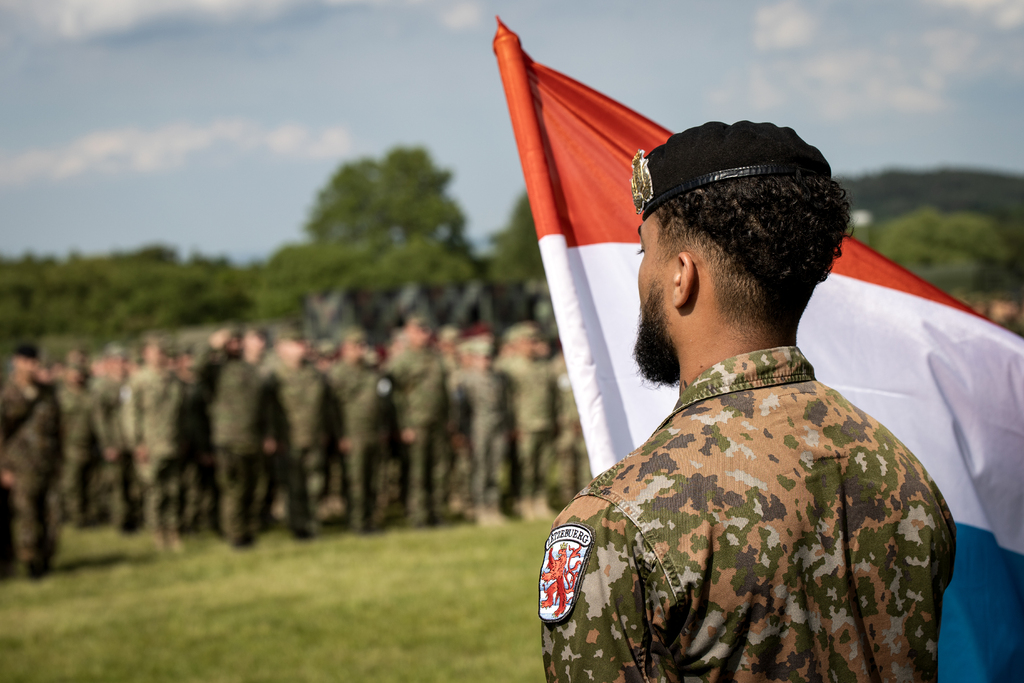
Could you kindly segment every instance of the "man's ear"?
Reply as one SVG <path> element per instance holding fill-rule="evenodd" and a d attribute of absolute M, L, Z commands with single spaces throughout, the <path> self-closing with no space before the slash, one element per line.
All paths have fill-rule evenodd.
<path fill-rule="evenodd" d="M 699 276 L 693 255 L 686 250 L 675 255 L 672 271 L 671 301 L 675 308 L 681 309 L 693 300 L 696 295 L 699 284 Z"/>

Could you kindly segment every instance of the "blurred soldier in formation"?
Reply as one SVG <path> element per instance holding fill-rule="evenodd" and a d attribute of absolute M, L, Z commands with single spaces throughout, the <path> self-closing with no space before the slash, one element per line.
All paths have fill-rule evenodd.
<path fill-rule="evenodd" d="M 266 331 L 261 328 L 251 327 L 245 331 L 242 340 L 242 356 L 245 361 L 257 369 L 267 395 L 270 426 L 269 438 L 264 440 L 266 446 L 262 465 L 257 469 L 256 501 L 259 506 L 258 520 L 262 529 L 268 528 L 273 518 L 272 507 L 277 492 L 285 487 L 284 468 L 282 464 L 283 456 L 280 452 L 280 445 L 274 441 L 273 426 L 273 414 L 276 404 L 271 389 L 274 367 L 278 360 L 275 354 L 266 354 L 268 339 Z M 284 519 L 285 504 L 282 499 L 280 519 Z"/>
<path fill-rule="evenodd" d="M 441 357 L 431 345 L 431 330 L 424 317 L 414 316 L 409 318 L 404 328 L 406 349 L 389 361 L 388 371 L 395 386 L 396 403 L 401 439 L 407 450 L 409 473 L 407 501 L 407 514 L 412 525 L 417 527 L 440 522 L 444 515 L 445 467 L 449 445 L 447 430 L 449 413 L 444 369 Z"/>
<path fill-rule="evenodd" d="M 339 447 L 340 441 L 331 439 L 328 443 L 324 453 L 324 486 L 322 496 L 318 506 L 318 518 L 323 521 L 341 519 L 345 509 L 343 500 L 346 496 L 347 473 Z M 319 340 L 315 346 L 315 368 L 331 383 L 330 377 L 338 365 L 339 345 L 331 340 Z M 337 397 L 333 387 L 328 387 L 332 389 L 328 394 L 330 409 L 340 415 L 340 408 L 337 404 Z"/>
<path fill-rule="evenodd" d="M 520 475 L 516 512 L 526 520 L 551 517 L 553 513 L 548 503 L 547 480 L 552 457 L 555 423 L 555 388 L 550 366 L 546 358 L 549 348 L 541 338 L 537 325 L 532 322 L 521 322 L 512 327 L 508 335 L 509 354 L 502 361 L 499 367 L 510 379 L 518 471 Z"/>
<path fill-rule="evenodd" d="M 365 332 L 360 328 L 349 328 L 343 335 L 340 361 L 331 370 L 329 380 L 336 399 L 335 404 L 340 414 L 337 421 L 344 428 L 337 447 L 345 459 L 348 485 L 347 502 L 350 529 L 357 532 L 369 532 L 377 529 L 382 521 L 381 491 L 380 482 L 383 474 L 381 406 L 377 388 L 382 376 L 367 360 L 368 349 Z"/>
<path fill-rule="evenodd" d="M 263 353 L 244 353 L 244 338 L 240 328 L 228 328 L 216 332 L 210 337 L 208 350 L 200 359 L 200 377 L 209 399 L 209 414 L 212 446 L 215 450 L 216 476 L 220 499 L 220 527 L 226 539 L 235 547 L 247 547 L 253 543 L 261 527 L 261 515 L 266 495 L 266 461 L 278 446 L 272 436 L 271 401 L 268 377 L 262 374 L 258 363 Z"/>
<path fill-rule="evenodd" d="M 580 418 L 567 371 L 563 353 L 559 349 L 552 361 L 552 373 L 555 379 L 557 396 L 558 433 L 555 444 L 556 460 L 559 470 L 559 505 L 563 506 L 571 500 L 575 494 L 591 481 L 591 476 L 588 455 L 582 433 Z"/>
<path fill-rule="evenodd" d="M 146 513 L 158 550 L 180 550 L 179 516 L 182 442 L 184 431 L 186 389 L 173 369 L 174 348 L 169 338 L 161 336 L 147 339 L 143 351 L 145 365 L 132 378 L 128 418 L 137 471 L 145 492 Z"/>
<path fill-rule="evenodd" d="M 132 462 L 131 448 L 125 432 L 124 423 L 126 416 L 125 406 L 130 396 L 131 390 L 128 381 L 128 365 L 125 350 L 117 346 L 109 346 L 101 364 L 102 372 L 91 385 L 93 395 L 94 423 L 104 462 L 103 469 L 110 493 L 110 512 L 112 525 L 124 532 L 134 531 L 138 525 L 140 504 L 137 479 Z"/>
<path fill-rule="evenodd" d="M 445 373 L 449 410 L 447 432 L 449 436 L 449 443 L 445 453 L 447 461 L 443 464 L 446 487 L 444 494 L 449 510 L 454 513 L 471 512 L 470 493 L 471 454 L 468 439 L 457 430 L 459 417 L 455 394 L 461 362 L 458 346 L 460 331 L 455 325 L 444 325 L 437 332 L 437 346 Z"/>
<path fill-rule="evenodd" d="M 61 414 L 63 453 L 63 484 L 64 508 L 68 521 L 79 528 L 97 522 L 97 500 L 91 497 L 96 491 L 95 480 L 99 464 L 94 423 L 93 396 L 87 388 L 89 374 L 85 365 L 76 363 L 66 366 L 62 382 L 57 391 Z"/>
<path fill-rule="evenodd" d="M 307 361 L 308 347 L 298 328 L 288 328 L 279 335 L 275 345 L 276 352 L 281 361 L 275 372 L 275 391 L 280 407 L 279 439 L 287 459 L 288 513 L 289 527 L 296 538 L 307 539 L 317 535 L 316 506 L 324 489 L 324 474 L 323 459 L 328 438 L 336 439 L 340 431 L 336 413 L 332 411 L 325 378 Z"/>
<path fill-rule="evenodd" d="M 479 525 L 500 524 L 505 520 L 499 511 L 498 471 L 507 454 L 509 419 L 508 383 L 506 377 L 492 368 L 493 342 L 485 337 L 476 337 L 465 341 L 459 346 L 462 368 L 458 374 L 455 394 L 460 416 L 460 433 L 467 436 L 472 460 L 470 476 L 470 497 L 472 505 L 472 516 Z"/>
<path fill-rule="evenodd" d="M 26 565 L 31 576 L 38 579 L 48 572 L 56 547 L 60 517 L 60 499 L 57 487 L 62 454 L 61 441 L 60 408 L 54 386 L 41 380 L 37 348 L 22 344 L 16 349 L 12 362 L 12 374 L 0 393 L 0 486 L 9 489 L 15 550 L 18 560 Z"/>
<path fill-rule="evenodd" d="M 220 526 L 217 519 L 218 511 L 218 492 L 215 479 L 215 471 L 211 440 L 211 431 L 208 414 L 207 393 L 197 377 L 194 356 L 191 348 L 183 350 L 178 356 L 175 370 L 185 389 L 182 447 L 181 498 L 181 531 L 194 532 L 204 528 L 216 529 Z"/>

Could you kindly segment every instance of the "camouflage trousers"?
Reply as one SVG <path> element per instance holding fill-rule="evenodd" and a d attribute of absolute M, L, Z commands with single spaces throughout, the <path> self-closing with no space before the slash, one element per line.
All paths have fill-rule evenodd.
<path fill-rule="evenodd" d="M 192 532 L 204 529 L 219 529 L 218 510 L 218 490 L 215 467 L 200 461 L 198 455 L 188 458 L 183 462 L 181 478 L 181 530 Z"/>
<path fill-rule="evenodd" d="M 347 468 L 347 505 L 350 528 L 354 531 L 366 531 L 377 527 L 381 524 L 383 510 L 379 501 L 381 490 L 381 477 L 383 471 L 376 435 L 356 435 L 349 436 L 351 447 L 344 457 Z"/>
<path fill-rule="evenodd" d="M 324 490 L 325 480 L 322 450 L 314 448 L 291 448 L 287 455 L 288 485 L 288 511 L 289 527 L 294 535 L 301 538 L 307 538 L 315 535 L 318 530 L 316 507 Z"/>
<path fill-rule="evenodd" d="M 15 561 L 14 547 L 11 521 L 10 490 L 0 485 L 0 580 L 11 577 L 14 573 Z"/>
<path fill-rule="evenodd" d="M 139 474 L 145 490 L 146 516 L 148 527 L 158 532 L 178 532 L 180 521 L 179 507 L 180 503 L 180 490 L 181 462 L 179 458 L 169 457 L 150 461 L 139 468 Z"/>
<path fill-rule="evenodd" d="M 562 507 L 572 500 L 576 493 L 588 485 L 592 478 L 586 446 L 582 435 L 570 429 L 564 429 L 557 438 L 555 447 L 559 473 L 557 485 L 558 501 L 556 507 Z"/>
<path fill-rule="evenodd" d="M 508 447 L 507 432 L 499 425 L 482 423 L 472 425 L 472 463 L 470 479 L 470 498 L 474 508 L 497 508 L 499 501 L 499 469 L 507 456 Z"/>
<path fill-rule="evenodd" d="M 226 539 L 231 543 L 236 545 L 251 542 L 259 532 L 261 525 L 261 513 L 266 493 L 266 482 L 264 457 L 257 452 L 243 452 L 229 448 L 218 448 L 216 454 L 217 482 L 219 490 L 220 510 L 220 527 Z"/>
<path fill-rule="evenodd" d="M 520 485 L 518 498 L 522 501 L 527 501 L 537 498 L 546 497 L 547 489 L 547 479 L 550 467 L 553 450 L 553 433 L 549 430 L 520 432 L 517 447 L 517 462 L 520 475 Z"/>
<path fill-rule="evenodd" d="M 97 490 L 96 479 L 100 472 L 100 461 L 88 447 L 69 447 L 65 449 L 62 479 L 62 489 L 66 518 L 69 523 L 80 527 L 96 521 L 98 502 L 93 497 Z"/>
<path fill-rule="evenodd" d="M 407 446 L 408 468 L 407 514 L 410 522 L 415 526 L 437 523 L 443 518 L 449 445 L 446 432 L 442 425 L 431 425 L 416 428 L 416 440 Z"/>
<path fill-rule="evenodd" d="M 61 518 L 60 494 L 53 475 L 30 472 L 18 472 L 10 496 L 15 553 L 19 561 L 27 565 L 32 575 L 40 575 L 49 569 L 50 562 L 56 550 Z"/>
<path fill-rule="evenodd" d="M 111 522 L 115 528 L 126 532 L 135 530 L 140 524 L 141 497 L 140 484 L 129 451 L 119 452 L 114 461 L 104 461 L 102 465 L 102 475 L 107 481 L 107 489 L 110 495 L 109 505 Z"/>

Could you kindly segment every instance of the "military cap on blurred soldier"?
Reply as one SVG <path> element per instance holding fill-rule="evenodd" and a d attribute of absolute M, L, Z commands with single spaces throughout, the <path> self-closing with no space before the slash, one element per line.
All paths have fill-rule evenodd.
<path fill-rule="evenodd" d="M 787 128 L 742 122 L 731 126 L 712 122 L 676 135 L 648 155 L 636 153 L 632 184 L 643 253 L 638 279 L 642 315 L 633 356 L 647 381 L 682 387 L 677 406 L 647 442 L 584 489 L 556 520 L 542 559 L 539 603 L 546 674 L 550 681 L 674 680 L 789 681 L 936 680 L 941 598 L 951 577 L 955 530 L 944 499 L 917 459 L 885 428 L 814 378 L 813 367 L 795 346 L 797 324 L 816 284 L 824 280 L 848 230 L 849 206 L 821 153 Z"/>

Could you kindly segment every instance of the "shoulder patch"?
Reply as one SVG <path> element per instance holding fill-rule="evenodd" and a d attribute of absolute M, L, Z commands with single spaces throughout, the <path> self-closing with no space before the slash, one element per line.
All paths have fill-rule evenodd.
<path fill-rule="evenodd" d="M 546 542 L 539 583 L 539 615 L 541 620 L 548 623 L 558 623 L 570 614 L 579 594 L 579 590 L 594 543 L 594 535 L 592 529 L 580 524 L 573 523 L 560 526 L 552 530 Z"/>

